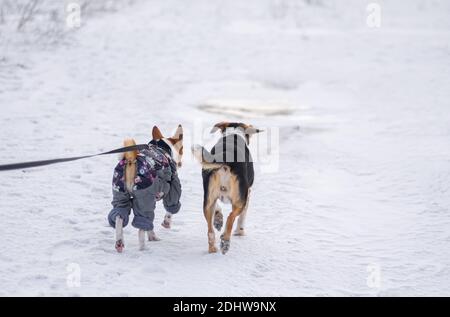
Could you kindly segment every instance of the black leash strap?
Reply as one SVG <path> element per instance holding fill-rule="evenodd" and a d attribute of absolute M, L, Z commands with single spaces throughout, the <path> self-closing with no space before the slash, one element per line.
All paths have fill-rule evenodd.
<path fill-rule="evenodd" d="M 0 165 L 0 171 L 4 171 L 22 169 L 43 166 L 60 163 L 67 162 L 89 158 L 98 156 L 114 154 L 121 153 L 138 150 L 139 151 L 150 147 L 146 144 L 140 144 L 138 145 L 130 146 L 117 149 L 110 151 L 97 154 L 93 155 L 89 155 L 74 157 L 58 159 L 45 160 L 20 163 L 9 164 L 5 165 Z"/>

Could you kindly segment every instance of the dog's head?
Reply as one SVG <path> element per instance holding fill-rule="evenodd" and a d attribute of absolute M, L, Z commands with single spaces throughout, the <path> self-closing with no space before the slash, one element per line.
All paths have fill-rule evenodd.
<path fill-rule="evenodd" d="M 182 167 L 183 145 L 183 128 L 179 124 L 173 136 L 168 138 L 164 137 L 158 127 L 154 125 L 152 132 L 152 142 L 160 146 L 160 147 L 164 147 L 164 143 L 169 150 L 170 148 L 170 152 L 172 157 L 176 163 L 178 167 Z"/>
<path fill-rule="evenodd" d="M 247 144 L 249 144 L 251 136 L 257 133 L 263 132 L 263 130 L 258 129 L 254 127 L 251 125 L 238 122 L 222 122 L 215 124 L 211 131 L 211 133 L 215 133 L 216 131 L 220 130 L 223 135 L 225 135 L 228 133 L 234 133 L 243 135 Z"/>

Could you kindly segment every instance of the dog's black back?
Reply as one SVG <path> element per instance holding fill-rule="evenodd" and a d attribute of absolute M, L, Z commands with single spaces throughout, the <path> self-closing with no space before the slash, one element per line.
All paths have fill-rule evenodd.
<path fill-rule="evenodd" d="M 211 150 L 210 153 L 214 158 L 214 163 L 220 163 L 229 167 L 232 174 L 236 176 L 239 182 L 239 190 L 242 202 L 247 200 L 248 190 L 253 184 L 254 180 L 254 170 L 253 161 L 249 150 L 245 140 L 239 134 L 231 134 L 221 138 Z M 210 177 L 215 171 L 214 169 L 204 169 L 202 172 L 204 192 L 204 204 L 206 204 Z"/>

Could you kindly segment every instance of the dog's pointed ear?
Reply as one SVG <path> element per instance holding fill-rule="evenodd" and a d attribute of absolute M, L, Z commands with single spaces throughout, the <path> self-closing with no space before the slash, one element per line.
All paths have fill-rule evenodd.
<path fill-rule="evenodd" d="M 245 130 L 245 134 L 251 135 L 259 133 L 264 132 L 264 130 L 258 129 L 252 126 L 248 126 Z"/>
<path fill-rule="evenodd" d="M 183 129 L 181 125 L 182 124 L 178 125 L 177 129 L 172 137 L 167 138 L 168 141 L 173 145 L 175 145 L 179 143 L 182 147 L 183 135 Z"/>
<path fill-rule="evenodd" d="M 163 139 L 163 136 L 161 132 L 157 126 L 154 126 L 152 130 L 152 139 L 154 140 L 158 140 Z"/>
<path fill-rule="evenodd" d="M 220 129 L 222 133 L 223 132 L 224 132 L 227 127 L 228 127 L 229 123 L 227 122 L 221 122 L 214 125 L 214 126 L 210 132 L 210 133 L 214 133 Z"/>
<path fill-rule="evenodd" d="M 179 124 L 176 131 L 175 132 L 175 133 L 172 138 L 174 139 L 181 140 L 183 139 L 183 128 L 181 124 Z"/>

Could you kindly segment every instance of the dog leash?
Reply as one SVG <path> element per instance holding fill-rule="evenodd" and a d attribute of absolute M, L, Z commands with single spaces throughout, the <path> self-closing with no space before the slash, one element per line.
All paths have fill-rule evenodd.
<path fill-rule="evenodd" d="M 73 161 L 100 156 L 127 152 L 131 151 L 149 149 L 149 145 L 145 144 L 140 144 L 138 145 L 128 146 L 105 152 L 97 154 L 65 158 L 46 160 L 17 163 L 4 165 L 0 165 L 0 171 L 4 171 L 22 169 L 50 165 L 60 163 Z"/>

